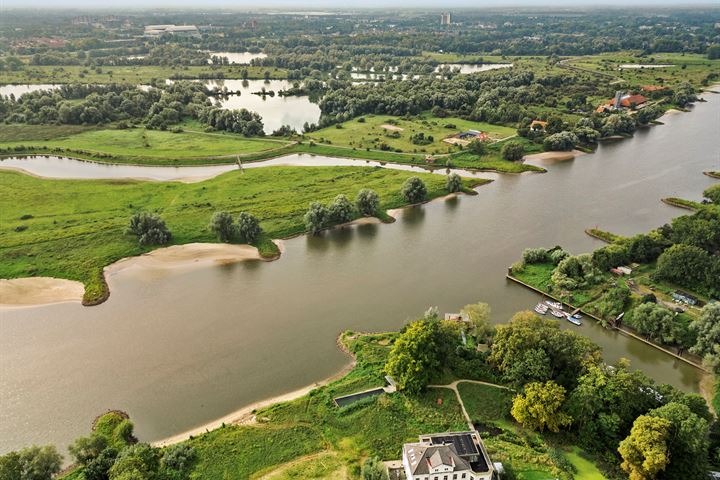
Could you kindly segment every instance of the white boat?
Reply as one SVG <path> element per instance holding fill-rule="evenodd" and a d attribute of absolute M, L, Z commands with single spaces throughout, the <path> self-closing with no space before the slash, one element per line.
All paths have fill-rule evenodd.
<path fill-rule="evenodd" d="M 536 312 L 541 315 L 545 315 L 547 312 L 549 307 L 546 305 L 542 303 L 538 303 L 534 309 L 535 311 Z"/>
<path fill-rule="evenodd" d="M 550 310 L 552 315 L 556 317 L 557 318 L 566 318 L 566 315 L 561 311 L 554 308 L 551 308 Z"/>
<path fill-rule="evenodd" d="M 559 310 L 563 310 L 563 306 L 560 302 L 556 302 L 549 300 L 545 300 L 545 304 L 549 305 L 551 307 Z"/>
<path fill-rule="evenodd" d="M 567 317 L 566 317 L 569 322 L 577 326 L 581 326 L 582 324 L 581 320 L 575 317 L 575 315 L 567 315 Z"/>

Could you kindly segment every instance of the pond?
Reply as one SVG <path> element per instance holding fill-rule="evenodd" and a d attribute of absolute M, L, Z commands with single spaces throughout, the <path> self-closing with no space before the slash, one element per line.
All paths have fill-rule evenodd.
<path fill-rule="evenodd" d="M 11 94 L 18 98 L 24 94 L 41 90 L 53 90 L 58 89 L 62 86 L 59 84 L 9 84 L 5 85 L 0 85 L 0 96 L 10 96 Z"/>
<path fill-rule="evenodd" d="M 256 59 L 265 58 L 268 56 L 264 53 L 259 52 L 257 53 L 247 52 L 209 52 L 209 56 L 227 57 L 231 65 L 232 64 L 250 64 L 252 60 Z M 210 63 L 213 61 L 209 58 L 208 62 Z"/>
<path fill-rule="evenodd" d="M 293 82 L 282 80 L 212 80 L 204 82 L 210 89 L 221 89 L 225 87 L 230 91 L 235 92 L 240 91 L 240 95 L 230 95 L 219 99 L 222 108 L 233 109 L 245 108 L 260 114 L 263 120 L 265 133 L 269 134 L 284 125 L 289 125 L 297 131 L 302 132 L 304 123 L 318 123 L 320 116 L 320 107 L 315 103 L 311 102 L 309 96 L 295 96 L 281 97 L 276 93 L 281 90 L 287 90 L 293 87 Z M 276 96 L 268 96 L 254 95 L 253 92 L 259 92 L 263 87 L 267 91 L 274 91 Z"/>
<path fill-rule="evenodd" d="M 450 67 L 452 70 L 459 69 L 461 74 L 467 74 L 487 71 L 499 69 L 509 68 L 514 65 L 510 63 L 504 64 L 451 64 L 441 64 L 436 67 L 436 72 L 440 71 L 443 67 Z"/>
<path fill-rule="evenodd" d="M 404 210 L 395 224 L 355 226 L 285 241 L 283 257 L 274 262 L 249 262 L 213 267 L 125 270 L 109 277 L 111 297 L 96 308 L 69 304 L 6 310 L 0 315 L 0 349 L 3 353 L 3 373 L 0 378 L 0 453 L 26 445 L 56 443 L 62 449 L 76 436 L 85 435 L 94 416 L 110 408 L 126 410 L 133 417 L 140 440 L 153 441 L 202 425 L 251 403 L 309 385 L 337 372 L 349 359 L 336 348 L 335 337 L 342 330 L 384 331 L 398 328 L 434 304 L 443 312 L 456 312 L 465 304 L 484 300 L 491 304 L 493 322 L 505 322 L 514 312 L 533 307 L 539 296 L 505 279 L 506 271 L 526 247 L 563 245 L 574 253 L 586 252 L 603 245 L 583 232 L 593 226 L 626 235 L 647 231 L 687 212 L 661 203 L 660 197 L 674 196 L 697 200 L 713 180 L 700 172 L 719 169 L 720 94 L 688 113 L 664 116 L 665 125 L 639 130 L 633 139 L 601 145 L 596 153 L 565 162 L 547 163 L 547 174 L 498 176 L 494 183 L 478 188 L 478 196 L 461 196 Z M 640 342 L 586 321 L 580 328 L 563 321 L 561 328 L 577 330 L 600 345 L 607 361 L 626 358 L 656 380 L 697 391 L 700 371 Z"/>

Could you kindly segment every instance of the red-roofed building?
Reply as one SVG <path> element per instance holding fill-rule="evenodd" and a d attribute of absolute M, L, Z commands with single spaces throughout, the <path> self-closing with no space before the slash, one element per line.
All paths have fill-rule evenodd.
<path fill-rule="evenodd" d="M 616 110 L 631 108 L 639 108 L 647 102 L 647 98 L 639 94 L 629 95 L 631 94 L 623 94 L 623 92 L 618 92 L 615 97 L 616 98 L 611 99 L 597 107 L 596 111 L 601 113 Z"/>

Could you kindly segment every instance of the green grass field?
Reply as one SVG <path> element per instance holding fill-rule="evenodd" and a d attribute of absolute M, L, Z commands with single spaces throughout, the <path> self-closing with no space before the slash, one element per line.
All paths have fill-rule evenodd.
<path fill-rule="evenodd" d="M 363 117 L 365 121 L 361 123 L 358 118 L 342 123 L 340 128 L 333 126 L 313 132 L 307 136 L 321 142 L 329 142 L 334 145 L 338 145 L 360 149 L 378 149 L 383 142 L 393 149 L 411 153 L 434 154 L 442 154 L 456 151 L 460 149 L 443 141 L 443 139 L 460 132 L 472 129 L 487 132 L 492 139 L 498 140 L 512 136 L 516 133 L 514 128 L 480 122 L 474 122 L 452 117 L 444 118 L 435 117 L 429 114 L 424 114 L 410 120 L 400 117 L 385 115 L 367 115 Z M 432 143 L 425 145 L 416 145 L 411 142 L 411 136 L 418 133 L 422 133 L 426 136 L 431 135 L 435 139 Z"/>
<path fill-rule="evenodd" d="M 239 135 L 227 133 L 209 133 L 197 131 L 186 131 L 175 133 L 169 131 L 149 130 L 144 128 L 83 130 L 66 126 L 53 126 L 44 133 L 45 126 L 8 125 L 0 136 L 0 148 L 13 149 L 23 147 L 27 151 L 62 153 L 72 156 L 116 162 L 163 164 L 224 163 L 232 163 L 236 161 L 235 154 L 244 157 L 265 153 L 287 146 L 289 142 L 270 139 L 248 138 Z M 32 139 L 33 135 L 41 140 Z"/>
<path fill-rule="evenodd" d="M 151 66 L 111 66 L 101 67 L 99 72 L 92 68 L 74 65 L 58 66 L 32 66 L 28 65 L 19 70 L 3 72 L 3 83 L 7 84 L 78 83 L 103 84 L 112 83 L 149 84 L 157 80 L 211 78 L 241 79 L 243 70 L 248 70 L 248 79 L 262 79 L 267 70 L 270 74 L 270 79 L 282 79 L 287 78 L 287 70 L 273 67 L 233 66 L 212 67 L 208 66 L 183 66 L 173 67 Z"/>
<path fill-rule="evenodd" d="M 605 480 L 606 478 L 600 471 L 595 464 L 581 455 L 581 451 L 578 447 L 574 447 L 571 451 L 565 453 L 565 458 L 576 468 L 575 478 L 585 480 Z"/>
<path fill-rule="evenodd" d="M 688 81 L 699 87 L 707 77 L 712 74 L 720 77 L 720 60 L 708 60 L 705 55 L 691 54 L 658 53 L 645 56 L 641 55 L 637 52 L 616 52 L 578 58 L 573 60 L 570 64 L 580 67 L 608 74 L 623 80 L 634 86 L 651 85 L 666 85 L 671 86 Z M 621 69 L 620 66 L 626 64 L 651 65 L 674 65 L 670 67 L 656 68 Z"/>
<path fill-rule="evenodd" d="M 263 249 L 268 247 L 267 237 L 284 238 L 304 231 L 303 216 L 309 203 L 316 200 L 327 202 L 342 192 L 352 199 L 362 187 L 373 188 L 381 197 L 383 209 L 395 208 L 406 204 L 400 193 L 400 186 L 411 173 L 381 168 L 335 167 L 316 167 L 310 168 L 275 167 L 228 173 L 204 182 L 192 184 L 131 181 L 69 180 L 40 179 L 15 172 L 0 172 L 0 278 L 14 278 L 31 276 L 48 276 L 82 281 L 86 286 L 85 301 L 101 299 L 105 291 L 102 275 L 103 267 L 121 258 L 141 254 L 149 249 L 138 246 L 134 239 L 123 233 L 131 215 L 138 211 L 160 212 L 172 232 L 174 244 L 217 241 L 207 228 L 212 213 L 222 210 L 235 214 L 246 210 L 259 218 L 267 235 L 261 242 Z M 445 194 L 445 176 L 420 173 L 427 186 L 430 199 Z M 33 215 L 30 219 L 20 220 L 25 215 Z M 466 185 L 479 183 L 467 181 Z"/>

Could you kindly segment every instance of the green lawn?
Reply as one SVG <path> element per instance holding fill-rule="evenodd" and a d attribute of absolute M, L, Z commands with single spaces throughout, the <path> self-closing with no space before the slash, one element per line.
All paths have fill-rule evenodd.
<path fill-rule="evenodd" d="M 585 480 L 605 480 L 606 478 L 600 471 L 595 464 L 582 456 L 581 455 L 581 451 L 578 447 L 574 447 L 570 452 L 566 452 L 565 456 L 576 469 L 575 478 Z"/>
<path fill-rule="evenodd" d="M 73 133 L 73 129 L 67 127 L 53 126 L 48 133 L 43 133 L 45 126 L 9 125 L 1 137 L 15 140 L 0 142 L 0 149 L 20 149 L 41 152 L 43 148 L 52 152 L 87 158 L 96 158 L 119 162 L 164 164 L 171 163 L 235 163 L 235 154 L 244 157 L 283 148 L 289 143 L 270 139 L 248 138 L 234 134 L 187 131 L 177 133 L 142 128 L 89 130 Z M 31 139 L 33 135 L 40 140 Z"/>
<path fill-rule="evenodd" d="M 34 66 L 26 65 L 20 71 L 3 71 L 3 83 L 11 84 L 76 83 L 106 84 L 111 83 L 147 84 L 157 80 L 211 78 L 241 79 L 243 70 L 248 70 L 248 79 L 262 79 L 267 70 L 270 74 L 271 79 L 282 79 L 287 78 L 287 70 L 273 67 L 233 66 L 183 66 L 173 67 L 151 66 L 109 66 L 101 67 L 98 73 L 94 68 L 73 65 L 59 66 Z"/>
<path fill-rule="evenodd" d="M 434 154 L 441 154 L 457 151 L 459 148 L 442 141 L 443 139 L 457 133 L 471 129 L 487 132 L 491 138 L 497 140 L 512 136 L 516 133 L 514 128 L 480 122 L 474 122 L 453 117 L 443 118 L 435 117 L 427 113 L 409 120 L 402 117 L 386 115 L 366 115 L 340 124 L 342 128 L 333 126 L 313 132 L 307 136 L 316 140 L 359 149 L 378 149 L 383 142 L 393 149 L 411 153 Z M 411 142 L 411 136 L 418 133 L 422 133 L 426 136 L 431 135 L 435 139 L 432 143 L 425 145 L 416 145 Z M 360 122 L 359 118 L 363 118 L 365 122 Z"/>
<path fill-rule="evenodd" d="M 510 414 L 510 409 L 512 405 L 512 399 L 514 394 L 508 390 L 495 387 L 471 383 L 459 383 L 458 388 L 468 413 L 473 421 L 477 421 L 483 423 L 495 423 L 503 425 L 510 425 L 512 421 Z"/>
<path fill-rule="evenodd" d="M 316 200 L 327 202 L 342 192 L 352 199 L 362 187 L 372 188 L 380 194 L 383 209 L 394 208 L 407 204 L 399 192 L 402 184 L 412 173 L 369 167 L 270 167 L 266 168 L 231 172 L 201 183 L 187 184 L 176 182 L 161 183 L 121 180 L 112 181 L 92 180 L 58 180 L 40 179 L 16 172 L 0 171 L 0 278 L 14 278 L 31 276 L 48 276 L 82 281 L 86 286 L 85 301 L 93 301 L 103 297 L 105 288 L 102 278 L 102 268 L 118 259 L 139 254 L 149 250 L 138 246 L 134 239 L 123 234 L 131 214 L 140 211 L 160 212 L 172 232 L 174 244 L 217 241 L 207 228 L 212 213 L 222 210 L 235 214 L 246 210 L 259 218 L 267 235 L 260 241 L 262 248 L 268 248 L 268 238 L 283 238 L 304 232 L 303 216 L 309 203 Z M 427 186 L 430 198 L 446 194 L 444 175 L 420 174 Z M 467 180 L 466 185 L 484 183 Z"/>

